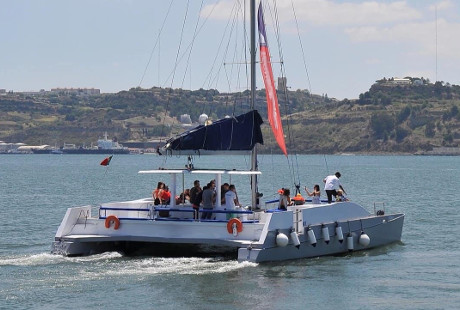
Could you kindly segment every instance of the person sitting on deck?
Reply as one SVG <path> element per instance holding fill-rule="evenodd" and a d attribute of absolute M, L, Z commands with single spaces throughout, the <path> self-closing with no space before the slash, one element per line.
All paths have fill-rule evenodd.
<path fill-rule="evenodd" d="M 169 187 L 165 185 L 164 189 L 163 190 L 160 195 L 160 198 L 161 204 L 166 205 L 170 204 L 171 194 L 169 191 Z"/>
<path fill-rule="evenodd" d="M 161 203 L 161 199 L 160 197 L 163 191 L 165 184 L 162 182 L 158 182 L 157 187 L 152 193 L 152 196 L 154 201 L 154 205 L 160 205 Z"/>
<path fill-rule="evenodd" d="M 290 190 L 285 188 L 283 188 L 283 192 L 281 196 L 280 194 L 280 198 L 279 202 L 278 209 L 283 210 L 287 210 L 287 206 L 291 206 L 293 204 L 290 198 Z"/>
<path fill-rule="evenodd" d="M 185 189 L 185 191 L 178 196 L 176 198 L 176 203 L 177 205 L 182 204 L 187 204 L 190 200 L 190 191 L 189 189 Z"/>
<path fill-rule="evenodd" d="M 336 198 L 335 198 L 337 202 L 342 202 L 349 201 L 349 200 L 344 194 L 342 190 L 338 190 L 337 193 Z"/>

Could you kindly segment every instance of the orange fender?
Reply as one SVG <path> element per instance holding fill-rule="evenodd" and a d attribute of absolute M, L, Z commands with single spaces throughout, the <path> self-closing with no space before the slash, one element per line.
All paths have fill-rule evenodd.
<path fill-rule="evenodd" d="M 301 205 L 305 203 L 305 199 L 300 195 L 302 194 L 297 194 L 296 196 L 291 199 L 294 201 L 294 204 L 299 205 Z"/>
<path fill-rule="evenodd" d="M 113 222 L 114 224 L 114 229 L 116 230 L 118 229 L 120 225 L 120 221 L 117 216 L 113 215 L 111 215 L 107 217 L 105 221 L 105 227 L 109 229 Z"/>

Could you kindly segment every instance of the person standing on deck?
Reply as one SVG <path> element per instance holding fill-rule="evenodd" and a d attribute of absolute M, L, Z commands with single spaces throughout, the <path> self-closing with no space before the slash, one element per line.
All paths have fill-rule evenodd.
<path fill-rule="evenodd" d="M 215 191 L 215 183 L 208 183 L 206 187 L 203 188 L 202 198 L 203 208 L 204 211 L 209 211 L 213 209 L 213 206 L 215 202 L 215 196 L 216 198 Z M 211 219 L 213 213 L 209 212 L 202 212 L 202 214 L 201 218 L 204 219 Z"/>
<path fill-rule="evenodd" d="M 229 185 L 228 183 L 224 183 L 221 187 L 221 205 L 225 205 L 226 204 L 225 197 L 226 192 L 229 190 Z"/>
<path fill-rule="evenodd" d="M 230 186 L 229 184 L 229 189 L 225 194 L 225 202 L 226 200 L 225 208 L 228 212 L 230 210 L 234 210 L 236 206 L 240 206 L 240 205 L 236 191 L 235 185 L 231 184 Z M 227 213 L 227 219 L 229 219 L 233 217 L 234 215 L 230 213 Z"/>
<path fill-rule="evenodd" d="M 337 193 L 337 190 L 341 189 L 346 195 L 346 192 L 342 186 L 339 180 L 341 176 L 340 172 L 336 172 L 334 175 L 330 175 L 326 177 L 323 181 L 325 183 L 325 187 L 324 188 L 326 192 L 328 199 L 328 203 L 332 203 L 332 196 L 336 197 Z"/>
<path fill-rule="evenodd" d="M 200 195 L 199 195 L 202 191 L 201 187 L 200 186 L 200 182 L 199 180 L 195 180 L 194 183 L 194 187 L 190 189 L 190 201 L 194 210 L 194 219 L 198 219 L 199 210 L 200 202 L 201 204 L 201 199 L 199 199 Z"/>
<path fill-rule="evenodd" d="M 321 195 L 320 190 L 320 186 L 317 184 L 315 184 L 313 190 L 313 192 L 309 192 L 308 188 L 306 187 L 305 186 L 305 190 L 308 196 L 311 197 L 312 197 L 312 203 L 315 204 L 319 204 L 321 203 L 320 198 Z"/>

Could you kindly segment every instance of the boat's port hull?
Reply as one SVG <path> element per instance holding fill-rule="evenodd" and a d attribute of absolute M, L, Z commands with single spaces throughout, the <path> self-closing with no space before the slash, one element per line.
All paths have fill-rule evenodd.
<path fill-rule="evenodd" d="M 106 252 L 117 252 L 126 256 L 145 256 L 168 257 L 227 257 L 233 260 L 237 258 L 238 247 L 232 246 L 217 245 L 193 243 L 166 243 L 152 242 L 130 241 L 105 241 L 83 242 L 77 240 L 73 241 L 69 240 L 59 240 L 52 243 L 52 253 L 71 257 L 76 256 L 85 256 L 99 254 Z"/>

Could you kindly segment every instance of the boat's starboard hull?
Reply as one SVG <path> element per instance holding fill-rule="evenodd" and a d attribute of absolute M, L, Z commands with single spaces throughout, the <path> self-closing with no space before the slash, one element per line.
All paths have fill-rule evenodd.
<path fill-rule="evenodd" d="M 327 243 L 322 235 L 321 230 L 324 226 L 320 225 L 311 228 L 315 233 L 316 243 L 313 245 L 307 233 L 298 236 L 300 244 L 297 247 L 289 236 L 289 243 L 285 247 L 276 245 L 276 232 L 272 232 L 271 236 L 269 237 L 272 241 L 270 246 L 259 246 L 255 245 L 245 248 L 240 248 L 238 252 L 238 260 L 241 261 L 261 262 L 278 261 L 334 255 L 338 255 L 355 251 L 361 251 L 392 244 L 401 241 L 402 230 L 404 219 L 404 214 L 397 214 L 388 216 L 372 217 L 368 219 L 360 219 L 353 221 L 349 221 L 350 225 L 354 224 L 355 228 L 357 224 L 363 225 L 363 229 L 349 229 L 346 224 L 340 223 L 343 227 L 343 239 L 340 241 L 333 226 L 329 228 L 330 234 L 330 239 Z M 361 234 L 365 234 L 370 238 L 370 242 L 367 246 L 360 243 Z M 367 221 L 372 221 L 371 226 L 367 226 Z M 376 217 L 379 220 L 380 224 L 375 224 Z M 350 245 L 348 237 L 353 238 Z M 289 234 L 289 231 L 281 232 L 282 233 Z"/>

